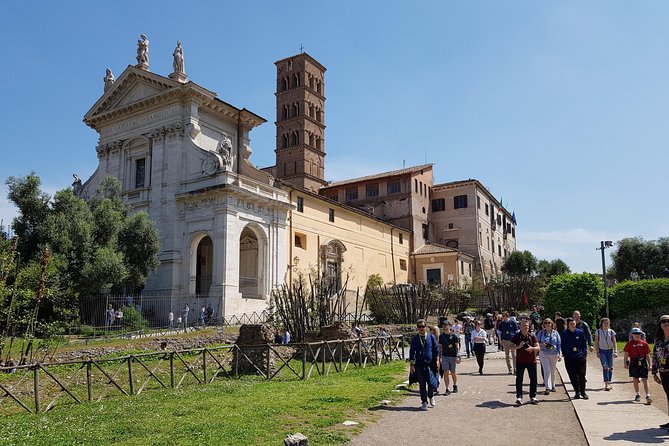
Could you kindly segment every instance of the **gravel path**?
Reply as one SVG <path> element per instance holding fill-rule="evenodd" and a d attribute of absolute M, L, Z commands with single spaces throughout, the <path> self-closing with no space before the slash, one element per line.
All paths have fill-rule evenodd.
<path fill-rule="evenodd" d="M 499 444 L 557 446 L 584 446 L 588 444 L 573 408 L 561 384 L 557 386 L 557 392 L 546 396 L 542 394 L 543 388 L 539 387 L 539 404 L 535 406 L 527 403 L 529 397 L 525 396 L 526 403 L 521 407 L 515 407 L 515 377 L 507 373 L 506 365 L 499 352 L 487 353 L 483 376 L 479 375 L 475 359 L 464 359 L 458 367 L 458 393 L 447 395 L 440 394 L 436 396 L 436 408 L 430 408 L 427 412 L 419 410 L 420 400 L 416 383 L 408 396 L 396 406 L 382 406 L 372 409 L 384 412 L 381 419 L 368 427 L 350 442 L 350 446 L 391 446 L 415 444 L 420 437 L 425 443 L 470 445 L 477 444 Z M 542 380 L 539 370 L 539 385 Z M 526 383 L 526 393 L 530 389 Z M 504 438 L 498 443 L 497 438 Z"/>

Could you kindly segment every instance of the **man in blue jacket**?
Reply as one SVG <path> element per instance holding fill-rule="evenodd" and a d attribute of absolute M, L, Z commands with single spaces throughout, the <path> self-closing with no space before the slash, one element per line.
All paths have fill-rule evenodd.
<path fill-rule="evenodd" d="M 509 318 L 509 313 L 505 310 L 502 314 L 503 319 L 499 324 L 498 328 L 501 333 L 501 343 L 505 353 L 505 359 L 509 374 L 516 374 L 516 348 L 514 344 L 512 344 L 511 340 L 519 331 L 519 327 L 515 320 Z M 512 357 L 513 365 L 511 361 L 510 356 Z"/>
<path fill-rule="evenodd" d="M 585 383 L 587 359 L 588 345 L 586 337 L 583 331 L 576 328 L 576 321 L 572 318 L 567 318 L 567 329 L 561 335 L 561 347 L 565 362 L 565 366 L 571 382 L 574 388 L 575 395 L 575 399 L 581 398 L 585 399 L 589 398 L 585 392 Z"/>
<path fill-rule="evenodd" d="M 425 320 L 421 319 L 417 321 L 418 334 L 413 337 L 410 348 L 409 356 L 411 367 L 411 373 L 415 372 L 419 384 L 419 388 L 422 405 L 421 410 L 427 410 L 428 397 L 431 408 L 435 406 L 434 393 L 434 388 L 431 383 L 430 374 L 436 374 L 439 367 L 440 360 L 438 343 L 436 337 L 427 331 L 427 325 Z"/>

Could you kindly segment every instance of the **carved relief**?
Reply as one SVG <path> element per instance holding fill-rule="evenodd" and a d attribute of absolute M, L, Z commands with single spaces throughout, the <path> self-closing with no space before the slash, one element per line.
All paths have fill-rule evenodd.
<path fill-rule="evenodd" d="M 219 169 L 220 165 L 219 161 L 216 158 L 209 156 L 203 160 L 202 165 L 202 172 L 206 175 L 211 175 L 215 173 Z"/>
<path fill-rule="evenodd" d="M 155 141 L 164 138 L 177 136 L 181 137 L 185 135 L 186 128 L 184 126 L 181 122 L 178 121 L 171 124 L 165 126 L 159 127 L 145 134 L 145 135 Z"/>
<path fill-rule="evenodd" d="M 214 206 L 218 203 L 216 198 L 207 198 L 198 201 L 188 202 L 184 203 L 184 210 L 189 211 L 200 209 L 207 208 Z"/>

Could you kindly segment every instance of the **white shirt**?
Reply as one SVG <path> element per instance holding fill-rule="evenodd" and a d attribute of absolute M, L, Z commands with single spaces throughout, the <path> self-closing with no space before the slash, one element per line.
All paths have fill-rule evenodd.
<path fill-rule="evenodd" d="M 453 333 L 457 335 L 461 334 L 462 330 L 462 325 L 458 323 L 459 324 L 453 325 L 452 330 L 453 328 Z"/>
<path fill-rule="evenodd" d="M 487 335 L 486 331 L 484 329 L 480 329 L 478 330 L 474 329 L 471 334 L 473 342 L 476 343 L 486 343 L 486 339 Z M 481 338 L 483 339 L 476 339 L 477 337 Z"/>

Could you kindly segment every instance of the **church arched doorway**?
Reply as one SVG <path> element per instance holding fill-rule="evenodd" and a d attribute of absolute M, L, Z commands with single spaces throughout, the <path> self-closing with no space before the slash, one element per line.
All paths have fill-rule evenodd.
<path fill-rule="evenodd" d="M 213 244 L 211 238 L 208 236 L 204 236 L 197 245 L 196 258 L 196 267 L 195 294 L 200 295 L 208 295 L 212 283 L 213 261 Z"/>

